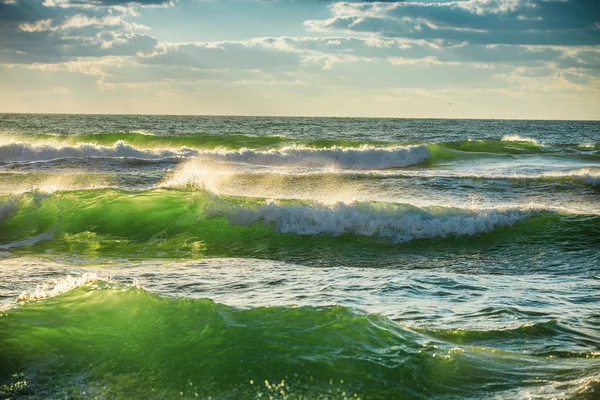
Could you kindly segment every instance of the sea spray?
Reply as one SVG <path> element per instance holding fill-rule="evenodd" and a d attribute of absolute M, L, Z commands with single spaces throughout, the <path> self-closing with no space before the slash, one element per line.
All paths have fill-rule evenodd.
<path fill-rule="evenodd" d="M 359 148 L 349 148 L 335 147 L 320 149 L 296 146 L 260 151 L 244 148 L 237 150 L 216 149 L 212 150 L 198 150 L 187 147 L 182 147 L 178 149 L 141 149 L 118 140 L 113 146 L 105 146 L 90 144 L 66 145 L 35 144 L 27 143 L 14 143 L 0 146 L 0 160 L 7 162 L 15 162 L 49 160 L 69 158 L 103 157 L 148 159 L 149 160 L 178 157 L 194 157 L 233 162 L 263 165 L 329 166 L 342 168 L 373 169 L 403 167 L 420 163 L 429 158 L 429 150 L 425 145 L 419 146 L 379 148 L 370 146 L 363 146 Z"/>
<path fill-rule="evenodd" d="M 209 205 L 208 213 L 210 217 L 225 215 L 232 225 L 244 225 L 249 226 L 260 221 L 267 225 L 273 225 L 276 230 L 282 233 L 293 233 L 301 235 L 310 235 L 327 234 L 335 236 L 344 235 L 352 235 L 375 236 L 389 239 L 396 243 L 418 239 L 454 236 L 468 236 L 488 232 L 498 227 L 509 226 L 526 219 L 540 211 L 536 209 L 481 210 L 476 211 L 436 208 L 419 208 L 407 205 L 376 204 L 370 203 L 352 203 L 348 204 L 340 202 L 332 205 L 317 204 L 307 205 L 288 205 L 269 200 L 264 204 L 252 207 L 234 206 L 215 201 Z"/>
<path fill-rule="evenodd" d="M 537 207 L 487 208 L 419 207 L 413 205 L 375 202 L 326 203 L 311 201 L 285 200 L 280 201 L 219 195 L 203 190 L 156 189 L 140 192 L 128 192 L 111 189 L 58 192 L 46 195 L 22 194 L 15 213 L 4 222 L 0 231 L 0 246 L 13 252 L 23 254 L 42 252 L 49 254 L 69 254 L 97 257 L 149 258 L 154 257 L 259 257 L 277 260 L 297 261 L 299 256 L 306 263 L 317 263 L 327 265 L 361 262 L 360 253 L 371 262 L 388 263 L 411 247 L 418 248 L 435 242 L 442 246 L 454 246 L 458 249 L 491 241 L 537 245 L 568 242 L 575 237 L 585 247 L 587 243 L 595 243 L 600 236 L 598 216 Z M 460 238 L 471 237 L 467 242 Z"/>
<path fill-rule="evenodd" d="M 598 121 L 552 121 L 170 116 L 1 114 L 0 123 L 0 398 L 213 399 L 367 399 L 596 398 L 600 387 L 598 268 L 600 236 Z"/>

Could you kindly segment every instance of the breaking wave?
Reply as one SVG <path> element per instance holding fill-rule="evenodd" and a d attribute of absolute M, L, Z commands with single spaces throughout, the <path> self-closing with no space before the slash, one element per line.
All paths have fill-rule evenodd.
<path fill-rule="evenodd" d="M 419 146 L 381 148 L 369 146 L 363 146 L 359 148 L 351 148 L 335 147 L 320 149 L 296 146 L 260 151 L 244 148 L 237 150 L 216 149 L 212 150 L 200 150 L 184 147 L 177 149 L 141 149 L 120 141 L 111 147 L 90 144 L 68 145 L 60 145 L 21 143 L 13 143 L 0 146 L 0 159 L 5 162 L 22 162 L 68 158 L 106 157 L 125 158 L 135 158 L 145 160 L 180 157 L 198 157 L 204 159 L 219 160 L 231 162 L 265 165 L 329 166 L 343 168 L 370 169 L 403 167 L 413 165 L 427 160 L 430 156 L 428 147 L 423 145 Z"/>
<path fill-rule="evenodd" d="M 347 235 L 355 235 L 381 237 L 389 239 L 396 243 L 405 242 L 418 239 L 443 238 L 453 236 L 470 236 L 491 231 L 496 228 L 513 225 L 528 218 L 541 210 L 537 209 L 476 210 L 456 209 L 439 207 L 421 208 L 408 205 L 399 205 L 368 203 L 338 203 L 331 205 L 320 204 L 302 205 L 288 205 L 269 200 L 264 204 L 253 206 L 241 206 L 224 202 L 216 202 L 209 205 L 208 212 L 209 217 L 226 216 L 231 224 L 250 226 L 257 222 L 273 226 L 278 232 L 302 235 L 312 235 L 325 234 L 334 236 Z"/>
<path fill-rule="evenodd" d="M 4 162 L 26 162 L 67 158 L 107 157 L 124 158 L 153 159 L 158 159 L 170 157 L 179 157 L 191 156 L 196 153 L 193 149 L 183 148 L 176 150 L 159 149 L 155 150 L 147 149 L 140 149 L 121 141 L 109 147 L 91 144 L 67 145 L 38 144 L 26 143 L 13 143 L 0 146 L 0 159 Z"/>
<path fill-rule="evenodd" d="M 402 246 L 420 246 L 423 240 L 441 242 L 452 239 L 457 247 L 486 241 L 486 235 L 495 234 L 495 240 L 505 241 L 518 240 L 536 243 L 561 243 L 576 240 L 579 246 L 593 245 L 600 236 L 598 215 L 568 214 L 555 210 L 526 207 L 479 209 L 439 207 L 418 207 L 410 204 L 369 202 L 328 203 L 313 201 L 285 200 L 275 201 L 256 198 L 221 196 L 202 190 L 195 191 L 156 189 L 140 192 L 129 192 L 113 189 L 55 192 L 45 196 L 35 193 L 25 193 L 7 202 L 10 212 L 6 214 L 0 228 L 0 246 L 14 253 L 76 254 L 93 257 L 116 256 L 131 258 L 164 257 L 259 257 L 297 262 L 339 265 L 342 259 L 348 262 L 360 260 L 359 254 L 374 254 L 381 264 L 387 253 L 392 261 L 396 252 L 402 252 Z"/>

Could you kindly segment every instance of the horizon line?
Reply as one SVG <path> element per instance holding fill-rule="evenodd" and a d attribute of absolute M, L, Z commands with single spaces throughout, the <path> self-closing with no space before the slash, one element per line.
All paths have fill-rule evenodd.
<path fill-rule="evenodd" d="M 0 115 L 63 115 L 74 116 L 78 115 L 95 116 L 145 116 L 166 117 L 170 116 L 175 117 L 221 117 L 244 118 L 252 117 L 257 118 L 305 118 L 328 119 L 390 119 L 419 120 L 478 120 L 483 121 L 487 120 L 514 121 L 553 121 L 558 122 L 562 121 L 589 122 L 600 122 L 600 117 L 597 119 L 582 119 L 544 118 L 535 117 L 527 118 L 503 118 L 481 117 L 407 117 L 385 116 L 349 116 L 295 115 L 263 115 L 241 114 L 164 114 L 142 113 L 79 113 L 57 112 L 0 112 Z"/>

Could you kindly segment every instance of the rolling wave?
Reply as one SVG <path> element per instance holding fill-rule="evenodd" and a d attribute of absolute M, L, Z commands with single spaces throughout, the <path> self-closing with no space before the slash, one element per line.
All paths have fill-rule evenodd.
<path fill-rule="evenodd" d="M 71 158 L 105 157 L 146 159 L 151 160 L 179 157 L 195 157 L 206 159 L 242 163 L 264 165 L 292 165 L 365 169 L 391 168 L 408 166 L 420 163 L 430 158 L 429 149 L 425 146 L 417 146 L 380 148 L 368 146 L 357 148 L 349 148 L 335 147 L 320 149 L 294 146 L 261 151 L 243 148 L 238 150 L 200 150 L 184 147 L 177 149 L 141 149 L 120 141 L 111 147 L 90 144 L 68 145 L 60 145 L 21 143 L 13 143 L 0 146 L 0 159 L 4 162 L 25 162 Z"/>
<path fill-rule="evenodd" d="M 197 153 L 193 149 L 183 148 L 179 150 L 157 149 L 158 150 L 145 149 L 140 149 L 120 141 L 110 147 L 91 144 L 67 145 L 38 144 L 26 143 L 13 143 L 0 145 L 0 160 L 3 162 L 28 162 L 44 160 L 51 160 L 69 158 L 110 157 L 121 158 L 156 159 L 191 156 Z"/>
<path fill-rule="evenodd" d="M 58 282 L 54 290 L 23 295 L 24 304 L 4 312 L 0 321 L 0 394 L 4 397 L 34 396 L 46 398 L 93 396 L 107 398 L 194 398 L 198 397 L 229 398 L 271 397 L 278 398 L 430 398 L 452 394 L 462 398 L 478 398 L 482 384 L 487 386 L 487 394 L 501 397 L 513 388 L 527 385 L 528 392 L 563 395 L 566 385 L 568 393 L 590 389 L 583 383 L 569 380 L 573 372 L 592 376 L 598 365 L 595 359 L 575 358 L 576 364 L 564 358 L 549 358 L 496 349 L 493 345 L 502 345 L 507 333 L 484 333 L 492 339 L 484 346 L 461 345 L 430 336 L 427 330 L 416 331 L 398 324 L 380 315 L 368 314 L 340 306 L 312 307 L 281 306 L 240 309 L 216 303 L 209 299 L 167 298 L 155 295 L 138 286 L 102 281 L 92 275 Z M 537 378 L 534 386 L 529 379 L 533 374 Z"/>
<path fill-rule="evenodd" d="M 297 399 L 366 399 L 596 398 L 600 390 L 597 296 L 600 237 L 600 147 L 597 122 L 399 120 L 27 115 L 0 115 L 0 398 Z"/>
<path fill-rule="evenodd" d="M 448 178 L 458 180 L 462 179 L 475 180 L 507 180 L 546 183 L 564 183 L 581 184 L 589 186 L 600 186 L 600 167 L 596 168 L 592 167 L 557 170 L 540 173 L 516 173 L 508 174 L 505 170 L 493 171 L 472 171 L 445 169 L 403 169 L 369 170 L 350 169 L 342 170 L 296 169 L 283 169 L 279 170 L 260 168 L 239 168 L 226 165 L 213 165 L 194 159 L 180 165 L 169 173 L 159 186 L 180 188 L 191 187 L 205 187 L 214 191 L 219 184 L 233 181 L 227 185 L 247 188 L 248 184 L 267 188 L 277 183 L 284 183 L 295 184 L 293 190 L 300 190 L 312 183 L 316 184 L 321 190 L 329 182 L 336 184 L 338 190 L 342 190 L 344 182 L 348 183 L 352 181 L 363 180 L 408 179 L 412 178 L 431 179 Z M 269 193 L 265 193 L 263 197 L 269 197 Z"/>
<path fill-rule="evenodd" d="M 320 204 L 302 205 L 288 205 L 272 201 L 255 206 L 245 206 L 219 201 L 210 204 L 206 213 L 211 217 L 225 216 L 232 225 L 251 226 L 258 222 L 271 226 L 278 232 L 302 235 L 314 235 L 325 234 L 334 236 L 353 235 L 387 238 L 395 243 L 406 242 L 417 239 L 445 238 L 452 236 L 470 236 L 491 231 L 499 227 L 510 226 L 524 220 L 541 211 L 537 209 L 472 210 L 435 207 L 419 208 L 414 206 L 370 203 L 338 203 L 331 205 Z"/>
<path fill-rule="evenodd" d="M 560 182 L 561 181 L 584 183 L 585 185 L 594 186 L 600 186 L 600 168 L 583 168 L 574 170 L 557 172 L 551 172 L 543 174 L 533 179 L 547 180 L 551 181 L 555 180 Z"/>
<path fill-rule="evenodd" d="M 544 156 L 576 158 L 580 158 L 586 160 L 596 160 L 600 159 L 600 146 L 593 145 L 587 146 L 582 146 L 579 144 L 565 144 L 543 145 L 534 141 L 482 140 L 468 140 L 462 141 L 429 144 L 433 159 L 438 159 L 443 161 L 471 157 L 508 156 L 531 156 L 535 155 Z"/>
<path fill-rule="evenodd" d="M 517 154 L 543 154 L 581 156 L 600 156 L 600 145 L 593 143 L 574 143 L 568 144 L 544 143 L 535 139 L 514 135 L 506 135 L 500 138 L 470 139 L 466 140 L 424 143 L 393 141 L 378 141 L 366 140 L 309 138 L 303 139 L 294 139 L 282 136 L 256 136 L 241 134 L 216 135 L 206 134 L 177 136 L 179 135 L 159 136 L 131 132 L 69 135 L 7 135 L 0 143 L 4 145 L 15 143 L 28 143 L 36 145 L 71 146 L 84 144 L 111 147 L 121 142 L 142 149 L 177 149 L 183 147 L 204 150 L 225 149 L 229 150 L 252 149 L 278 149 L 295 146 L 317 149 L 339 148 L 357 148 L 366 146 L 383 148 L 424 144 L 448 156 L 448 151 L 459 151 L 463 153 Z"/>
<path fill-rule="evenodd" d="M 481 240 L 485 243 L 485 235 L 497 232 L 496 240 L 525 240 L 532 243 L 567 242 L 576 239 L 579 247 L 597 242 L 600 236 L 598 215 L 565 214 L 561 212 L 533 207 L 521 207 L 489 209 L 467 209 L 440 207 L 418 207 L 407 204 L 368 202 L 332 203 L 286 200 L 276 202 L 255 198 L 219 196 L 211 192 L 158 189 L 140 192 L 126 192 L 114 189 L 58 192 L 47 195 L 31 193 L 4 199 L 5 216 L 0 226 L 0 244 L 12 252 L 31 253 L 41 252 L 64 254 L 72 253 L 92 256 L 115 255 L 138 258 L 159 257 L 251 256 L 286 260 L 300 255 L 303 261 L 310 263 L 311 257 L 320 262 L 340 262 L 340 254 L 347 252 L 357 259 L 360 253 L 378 254 L 380 259 L 402 250 L 401 245 L 425 240 L 440 241 L 472 236 L 470 241 L 456 240 L 457 245 L 467 245 Z"/>
<path fill-rule="evenodd" d="M 35 135 L 29 136 L 30 140 L 39 141 L 49 140 L 61 142 L 68 144 L 76 144 L 87 143 L 99 145 L 110 146 L 122 141 L 134 146 L 143 148 L 162 147 L 192 147 L 202 149 L 224 148 L 228 149 L 251 148 L 256 148 L 272 146 L 284 143 L 288 140 L 282 136 L 253 136 L 241 134 L 217 135 L 204 134 L 196 136 L 184 135 L 186 136 L 158 136 L 135 132 L 121 132 L 117 133 L 103 133 L 72 135 Z M 23 139 L 22 135 L 19 139 Z"/>

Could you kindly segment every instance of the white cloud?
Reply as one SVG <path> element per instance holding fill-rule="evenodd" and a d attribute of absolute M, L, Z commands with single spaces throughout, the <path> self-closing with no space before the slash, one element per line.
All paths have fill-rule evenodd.
<path fill-rule="evenodd" d="M 428 56 L 423 58 L 413 58 L 395 57 L 391 57 L 388 59 L 392 65 L 406 65 L 423 64 L 446 65 L 450 65 L 454 66 L 461 65 L 461 63 L 457 61 L 441 61 L 436 57 L 432 56 Z"/>
<path fill-rule="evenodd" d="M 1 79 L 4 89 L 44 90 L 73 97 L 79 85 L 94 93 L 126 95 L 141 102 L 151 98 L 172 99 L 194 92 L 199 99 L 206 95 L 202 90 L 225 88 L 228 96 L 239 90 L 243 99 L 249 89 L 264 90 L 265 104 L 272 106 L 297 94 L 307 101 L 297 101 L 304 109 L 316 111 L 306 95 L 316 99 L 333 95 L 339 104 L 350 104 L 343 96 L 358 96 L 352 104 L 373 100 L 379 104 L 405 104 L 400 95 L 409 93 L 421 99 L 442 99 L 462 90 L 477 96 L 530 97 L 540 93 L 550 96 L 571 96 L 575 93 L 600 99 L 600 43 L 594 42 L 600 33 L 597 20 L 591 23 L 589 16 L 577 21 L 567 16 L 558 22 L 553 21 L 551 11 L 574 5 L 574 1 L 496 0 L 478 0 L 435 2 L 360 2 L 313 3 L 330 11 L 330 18 L 305 21 L 306 36 L 286 36 L 254 37 L 238 40 L 176 43 L 162 42 L 149 34 L 150 27 L 142 24 L 145 7 L 158 7 L 183 4 L 169 1 L 65 0 L 22 0 L 10 3 L 0 1 L 0 40 L 0 68 L 11 73 Z M 547 41 L 541 44 L 531 32 L 547 27 Z M 580 16 L 592 0 L 579 0 L 580 9 L 572 11 Z M 34 80 L 41 81 L 40 89 L 35 89 Z M 586 26 L 581 36 L 577 26 Z"/>
<path fill-rule="evenodd" d="M 118 26 L 124 24 L 120 16 L 107 16 L 99 18 L 97 17 L 92 17 L 82 14 L 77 14 L 67 19 L 61 24 L 60 29 L 76 28 L 80 28 L 90 26 Z"/>
<path fill-rule="evenodd" d="M 19 30 L 26 32 L 34 32 L 49 31 L 56 30 L 56 27 L 52 26 L 52 19 L 43 19 L 45 20 L 40 20 L 33 23 L 23 23 L 19 25 Z"/>

